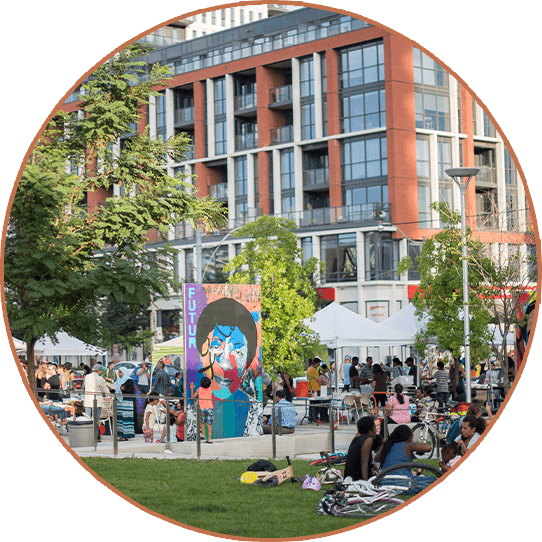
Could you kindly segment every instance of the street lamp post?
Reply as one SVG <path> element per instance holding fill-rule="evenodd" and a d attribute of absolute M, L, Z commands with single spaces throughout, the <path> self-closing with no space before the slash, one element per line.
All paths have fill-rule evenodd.
<path fill-rule="evenodd" d="M 213 260 L 218 250 L 223 244 L 226 239 L 233 233 L 238 230 L 244 226 L 240 226 L 231 230 L 224 236 L 216 247 L 207 263 L 205 268 L 201 274 L 201 277 L 198 272 L 198 278 L 197 282 L 202 283 L 204 277 L 210 264 Z M 201 253 L 201 236 L 199 239 L 199 246 L 198 251 L 199 253 L 198 260 L 202 262 Z"/>
<path fill-rule="evenodd" d="M 461 217 L 462 239 L 462 266 L 463 288 L 464 329 L 464 344 L 465 362 L 466 384 L 466 402 L 471 403 L 471 367 L 470 344 L 470 326 L 469 303 L 467 250 L 466 233 L 467 233 L 466 216 L 466 189 L 472 177 L 478 174 L 479 168 L 458 167 L 445 170 L 446 174 L 451 177 L 460 189 L 461 197 Z M 461 181 L 462 177 L 467 179 L 463 184 Z"/>

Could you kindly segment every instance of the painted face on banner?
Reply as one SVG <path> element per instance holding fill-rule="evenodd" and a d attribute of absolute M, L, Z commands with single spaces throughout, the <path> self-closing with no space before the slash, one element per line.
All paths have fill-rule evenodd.
<path fill-rule="evenodd" d="M 212 386 L 213 394 L 216 398 L 225 399 L 235 392 L 238 388 L 245 371 L 247 360 L 247 339 L 238 327 L 215 325 L 214 329 L 208 334 L 209 346 L 208 354 L 209 358 L 208 362 L 209 368 L 205 373 L 212 381 Z"/>

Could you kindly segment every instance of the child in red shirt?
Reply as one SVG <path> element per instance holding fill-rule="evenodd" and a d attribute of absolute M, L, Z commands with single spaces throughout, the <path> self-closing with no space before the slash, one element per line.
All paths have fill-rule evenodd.
<path fill-rule="evenodd" d="M 199 404 L 201 415 L 201 430 L 203 435 L 205 435 L 205 426 L 207 426 L 208 436 L 207 443 L 213 443 L 211 439 L 212 437 L 212 425 L 214 420 L 213 415 L 213 404 L 211 384 L 211 380 L 207 377 L 203 377 L 200 384 L 200 386 L 194 393 L 194 383 L 190 382 L 190 387 L 193 398 L 199 398 Z"/>

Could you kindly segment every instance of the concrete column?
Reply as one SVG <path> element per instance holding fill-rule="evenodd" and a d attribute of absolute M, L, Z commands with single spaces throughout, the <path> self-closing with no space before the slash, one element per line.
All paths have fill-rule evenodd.
<path fill-rule="evenodd" d="M 292 87 L 293 109 L 293 128 L 294 142 L 299 142 L 301 139 L 301 115 L 300 92 L 300 81 L 299 60 L 296 58 L 292 58 Z"/>
<path fill-rule="evenodd" d="M 255 208 L 255 200 L 254 177 L 254 154 L 250 152 L 247 156 L 247 202 L 249 210 Z"/>
<path fill-rule="evenodd" d="M 228 213 L 230 221 L 230 227 L 234 227 L 233 224 L 232 219 L 236 218 L 235 201 L 235 169 L 234 158 L 228 155 L 227 162 L 227 184 L 228 206 Z"/>
<path fill-rule="evenodd" d="M 505 166 L 504 161 L 504 143 L 500 140 L 496 145 L 496 165 L 497 187 L 498 219 L 498 228 L 502 231 L 507 231 L 506 202 Z"/>
<path fill-rule="evenodd" d="M 277 149 L 273 149 L 273 183 L 274 205 L 274 214 L 279 216 L 282 212 L 281 189 L 281 180 L 280 173 L 281 175 L 280 160 L 280 151 Z"/>
<path fill-rule="evenodd" d="M 295 189 L 295 211 L 303 211 L 303 174 L 302 151 L 302 147 L 296 144 L 294 147 Z"/>
<path fill-rule="evenodd" d="M 149 134 L 152 139 L 156 138 L 156 96 L 149 96 L 149 117 L 148 121 L 149 127 Z"/>
<path fill-rule="evenodd" d="M 451 132 L 455 133 L 459 133 L 458 103 L 458 83 L 450 74 L 449 79 L 450 107 L 450 128 Z"/>
<path fill-rule="evenodd" d="M 430 134 L 430 161 L 431 183 L 431 200 L 433 203 L 439 201 L 439 190 L 438 167 L 438 156 L 437 133 Z M 439 223 L 439 215 L 435 210 L 431 210 L 432 223 L 430 227 L 438 227 Z"/>

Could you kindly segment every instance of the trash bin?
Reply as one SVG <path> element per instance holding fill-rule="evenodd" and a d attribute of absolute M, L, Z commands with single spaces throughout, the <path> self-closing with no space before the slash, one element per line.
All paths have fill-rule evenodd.
<path fill-rule="evenodd" d="M 93 423 L 90 419 L 89 421 L 68 421 L 67 424 L 69 440 L 69 446 L 73 448 L 94 446 L 94 438 Z"/>

